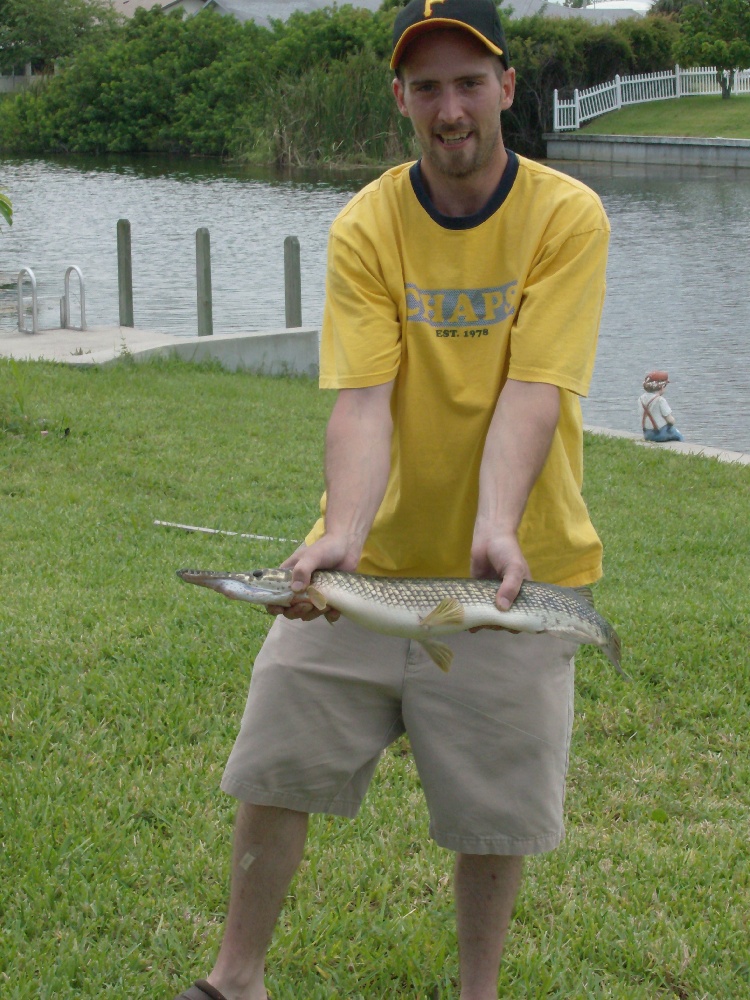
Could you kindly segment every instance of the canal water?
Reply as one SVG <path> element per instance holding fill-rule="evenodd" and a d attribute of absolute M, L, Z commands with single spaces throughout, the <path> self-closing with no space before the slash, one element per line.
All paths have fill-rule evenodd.
<path fill-rule="evenodd" d="M 14 226 L 0 231 L 0 329 L 15 326 L 15 277 L 22 266 L 32 267 L 38 281 L 41 326 L 57 326 L 65 269 L 73 263 L 84 272 L 88 325 L 110 325 L 118 323 L 116 224 L 121 217 L 131 221 L 135 325 L 180 335 L 196 334 L 195 230 L 207 226 L 211 235 L 215 333 L 284 327 L 283 245 L 286 235 L 298 236 L 301 248 L 303 324 L 318 326 L 322 317 L 327 230 L 336 213 L 371 174 L 277 176 L 211 161 L 151 159 L 0 159 L 0 185 L 14 203 Z M 562 163 L 553 165 L 584 180 L 600 194 L 612 223 L 608 289 L 592 391 L 583 406 L 586 423 L 637 432 L 640 428 L 636 402 L 646 370 L 666 367 L 672 380 L 667 396 L 687 441 L 750 452 L 750 171 Z"/>

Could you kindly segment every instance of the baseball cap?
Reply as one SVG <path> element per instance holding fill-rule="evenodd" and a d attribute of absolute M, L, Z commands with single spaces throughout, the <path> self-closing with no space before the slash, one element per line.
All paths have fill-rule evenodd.
<path fill-rule="evenodd" d="M 393 35 L 393 52 L 390 64 L 391 69 L 396 69 L 408 44 L 415 38 L 428 31 L 443 28 L 458 28 L 468 31 L 481 41 L 489 50 L 499 57 L 506 69 L 510 66 L 507 44 L 496 5 L 492 0 L 411 0 L 406 6 L 400 9 L 395 19 Z"/>

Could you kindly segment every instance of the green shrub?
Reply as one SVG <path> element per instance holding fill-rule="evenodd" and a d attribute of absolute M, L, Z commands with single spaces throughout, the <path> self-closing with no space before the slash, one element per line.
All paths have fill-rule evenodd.
<path fill-rule="evenodd" d="M 675 62 L 675 47 L 680 34 L 678 24 L 669 17 L 652 15 L 647 18 L 633 18 L 617 22 L 614 27 L 615 31 L 628 39 L 631 55 L 626 73 L 633 74 L 656 72 L 672 68 Z"/>

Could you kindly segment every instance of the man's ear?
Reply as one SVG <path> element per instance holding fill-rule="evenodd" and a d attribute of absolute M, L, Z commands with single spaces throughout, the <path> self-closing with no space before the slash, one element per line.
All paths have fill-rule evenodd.
<path fill-rule="evenodd" d="M 402 81 L 396 76 L 393 80 L 392 87 L 393 93 L 400 113 L 405 117 L 410 117 L 404 101 L 404 87 Z"/>
<path fill-rule="evenodd" d="M 502 105 L 501 110 L 508 110 L 512 105 L 514 100 L 516 76 L 514 67 L 505 70 L 501 81 L 502 93 Z"/>

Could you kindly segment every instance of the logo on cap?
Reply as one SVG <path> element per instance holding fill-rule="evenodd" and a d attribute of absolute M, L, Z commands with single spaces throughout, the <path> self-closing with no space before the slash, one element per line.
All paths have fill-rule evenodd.
<path fill-rule="evenodd" d="M 424 14 L 422 15 L 426 18 L 431 17 L 433 12 L 432 9 L 435 4 L 446 2 L 445 0 L 425 0 Z"/>

